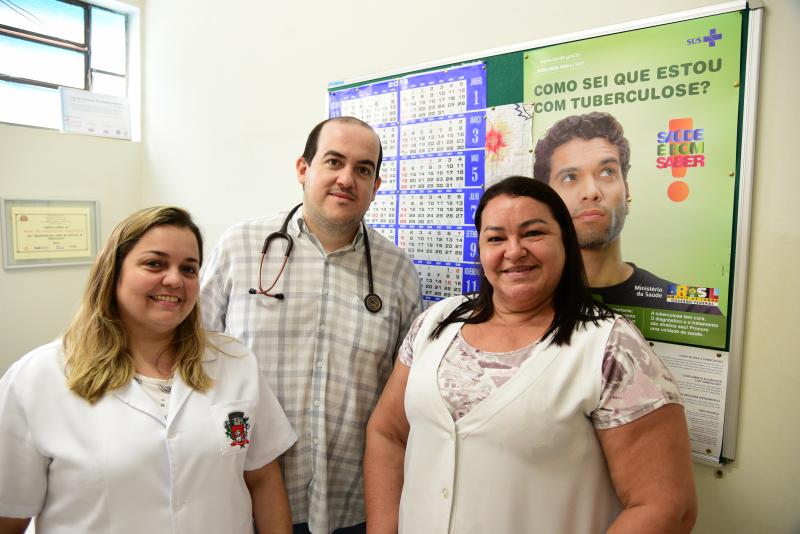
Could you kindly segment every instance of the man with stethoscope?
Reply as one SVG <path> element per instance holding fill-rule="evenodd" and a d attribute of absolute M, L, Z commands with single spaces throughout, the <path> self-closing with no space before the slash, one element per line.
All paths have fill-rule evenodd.
<path fill-rule="evenodd" d="M 395 245 L 362 222 L 380 184 L 381 145 L 376 133 L 365 123 L 349 116 L 325 120 L 310 132 L 303 155 L 296 162 L 297 179 L 303 187 L 303 203 L 288 212 L 239 223 L 225 232 L 205 265 L 201 277 L 201 300 L 206 326 L 242 340 L 258 356 L 260 371 L 266 376 L 300 439 L 283 457 L 282 462 L 296 533 L 365 533 L 362 479 L 362 460 L 366 422 L 391 371 L 394 356 L 412 321 L 421 310 L 419 283 L 413 264 Z"/>

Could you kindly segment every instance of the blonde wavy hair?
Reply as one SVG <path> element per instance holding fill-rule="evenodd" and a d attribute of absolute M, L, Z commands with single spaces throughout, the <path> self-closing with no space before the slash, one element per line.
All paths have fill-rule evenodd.
<path fill-rule="evenodd" d="M 116 287 L 124 259 L 144 234 L 154 227 L 166 225 L 190 229 L 196 238 L 202 265 L 203 242 L 200 230 L 185 210 L 175 207 L 154 207 L 141 210 L 129 216 L 115 228 L 93 265 L 80 309 L 62 339 L 67 363 L 67 384 L 72 391 L 93 405 L 107 392 L 121 387 L 130 382 L 134 374 L 134 360 L 128 349 L 128 337 L 116 303 Z M 195 390 L 204 391 L 211 387 L 212 381 L 203 369 L 202 358 L 207 344 L 205 331 L 202 324 L 198 302 L 186 318 L 176 329 L 170 349 L 174 356 L 174 364 L 184 382 Z"/>

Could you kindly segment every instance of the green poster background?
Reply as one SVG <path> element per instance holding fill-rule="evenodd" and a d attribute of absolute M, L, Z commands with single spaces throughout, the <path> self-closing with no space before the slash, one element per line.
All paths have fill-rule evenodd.
<path fill-rule="evenodd" d="M 627 177 L 633 199 L 621 239 L 623 258 L 677 284 L 717 289 L 722 316 L 664 311 L 630 307 L 623 308 L 650 339 L 718 348 L 726 348 L 731 259 L 734 228 L 742 14 L 735 12 L 532 50 L 524 54 L 524 100 L 534 104 L 533 139 L 535 144 L 553 123 L 567 116 L 598 111 L 612 113 L 623 126 L 631 147 L 631 167 Z M 704 165 L 688 169 L 684 178 L 673 178 L 670 168 L 657 168 L 659 132 L 668 132 L 670 119 L 692 118 L 694 129 L 702 128 Z M 668 197 L 668 187 L 679 179 L 689 187 L 688 198 L 677 203 Z"/>

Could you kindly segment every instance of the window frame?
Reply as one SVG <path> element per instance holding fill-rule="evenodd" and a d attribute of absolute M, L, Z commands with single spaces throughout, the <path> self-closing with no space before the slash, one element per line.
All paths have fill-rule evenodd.
<path fill-rule="evenodd" d="M 125 83 L 125 96 L 129 101 L 131 117 L 132 140 L 139 141 L 141 134 L 141 94 L 139 86 L 140 80 L 139 19 L 139 8 L 134 0 L 130 3 L 124 3 L 118 0 L 96 0 L 89 2 L 78 0 L 53 0 L 62 3 L 80 7 L 83 11 L 84 30 L 83 34 L 84 44 L 11 26 L 0 24 L 0 35 L 61 49 L 80 53 L 84 56 L 83 77 L 83 87 L 76 88 L 92 92 L 93 73 L 122 78 Z M 125 17 L 125 53 L 124 74 L 91 67 L 92 53 L 91 41 L 92 35 L 92 9 L 100 9 Z M 55 83 L 9 75 L 0 72 L 0 81 L 49 89 L 58 90 L 61 86 Z M 59 130 L 57 127 L 43 126 L 21 122 L 0 122 L 0 124 Z M 14 0 L 0 0 L 7 4 L 13 4 Z"/>

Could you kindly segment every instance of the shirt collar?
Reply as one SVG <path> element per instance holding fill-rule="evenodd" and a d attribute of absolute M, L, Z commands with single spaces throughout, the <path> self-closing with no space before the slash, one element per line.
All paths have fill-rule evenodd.
<path fill-rule="evenodd" d="M 295 238 L 308 237 L 312 237 L 317 240 L 306 225 L 303 216 L 302 209 L 301 207 L 292 217 L 287 228 L 287 233 Z M 364 225 L 359 224 L 356 236 L 352 242 L 333 252 L 348 251 L 355 251 L 363 245 L 363 237 Z"/>
<path fill-rule="evenodd" d="M 297 210 L 297 211 L 292 217 L 289 222 L 287 226 L 287 233 L 293 237 L 299 237 L 303 234 L 308 234 L 310 233 L 306 227 L 303 217 L 302 207 Z"/>

